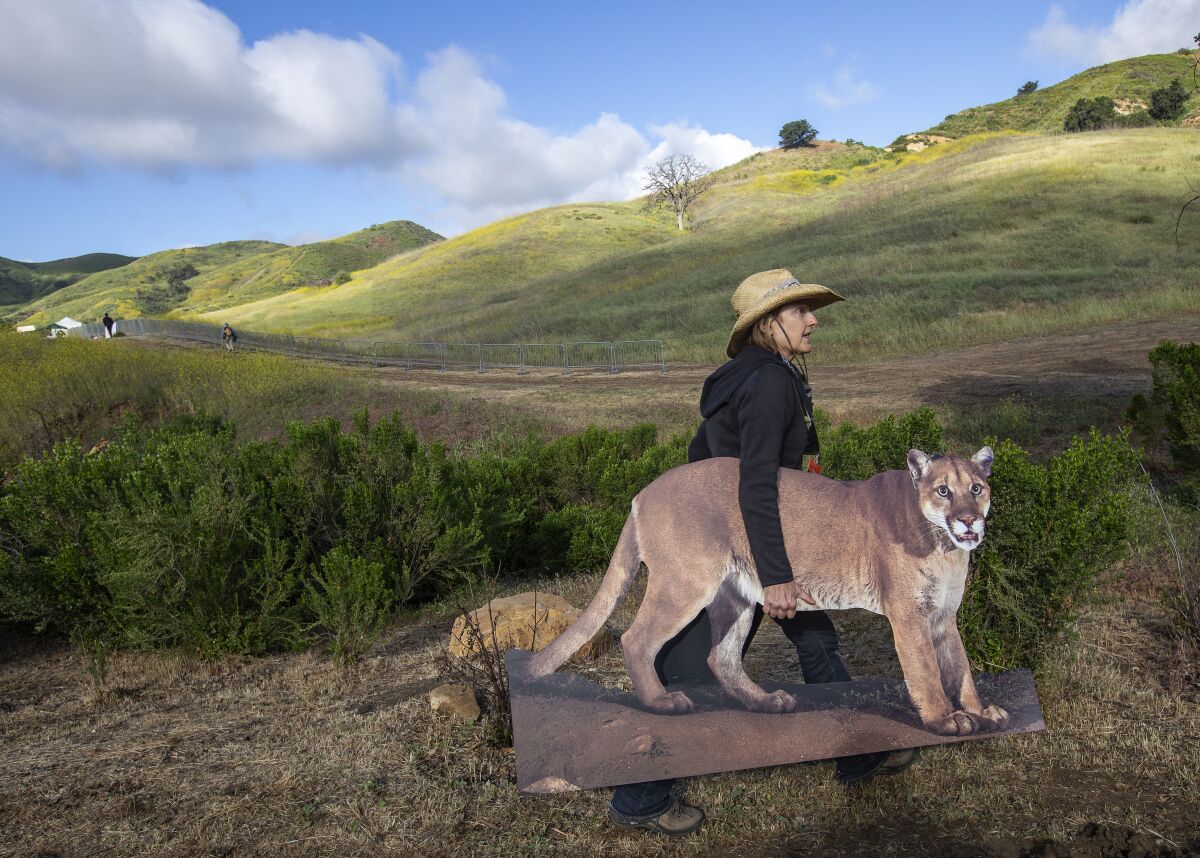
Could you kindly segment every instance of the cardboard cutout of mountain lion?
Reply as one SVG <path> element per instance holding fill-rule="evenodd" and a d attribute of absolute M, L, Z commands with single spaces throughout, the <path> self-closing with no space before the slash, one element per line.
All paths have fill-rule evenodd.
<path fill-rule="evenodd" d="M 965 588 L 970 552 L 980 545 L 990 502 L 991 447 L 984 447 L 969 459 L 908 451 L 908 470 L 886 471 L 863 481 L 839 481 L 794 469 L 779 470 L 778 499 L 785 545 L 800 584 L 817 604 L 797 603 L 798 610 L 862 608 L 888 617 L 909 696 L 926 730 L 947 737 L 1005 728 L 1010 715 L 997 705 L 986 705 L 978 693 L 955 619 Z M 659 650 L 706 609 L 713 638 L 707 664 L 725 692 L 751 712 L 788 713 L 796 707 L 796 698 L 783 689 L 768 693 L 748 676 L 742 664 L 743 645 L 763 596 L 738 503 L 738 459 L 713 458 L 677 467 L 663 474 L 637 495 L 598 592 L 576 622 L 547 648 L 520 664 L 520 681 L 534 681 L 552 674 L 604 624 L 618 606 L 644 562 L 648 576 L 646 592 L 636 618 L 622 637 L 625 660 L 638 701 L 653 713 L 690 713 L 695 705 L 686 693 L 664 689 L 653 666 Z"/>

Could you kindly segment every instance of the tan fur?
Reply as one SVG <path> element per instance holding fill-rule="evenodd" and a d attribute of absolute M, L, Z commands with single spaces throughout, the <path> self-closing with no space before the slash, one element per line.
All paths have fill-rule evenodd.
<path fill-rule="evenodd" d="M 790 469 L 779 470 L 779 504 L 786 550 L 800 584 L 815 598 L 816 607 L 799 601 L 798 610 L 864 608 L 888 617 L 910 696 L 926 728 L 947 736 L 1004 726 L 1009 716 L 997 706 L 982 707 L 955 620 L 966 581 L 969 551 L 979 544 L 990 499 L 987 481 L 993 452 L 986 446 L 969 460 L 908 452 L 909 471 L 887 471 L 864 481 L 839 481 Z M 784 691 L 768 694 L 747 676 L 741 662 L 741 649 L 762 596 L 738 503 L 738 459 L 714 458 L 668 470 L 638 494 L 596 596 L 569 630 L 529 662 L 531 678 L 555 672 L 612 614 L 644 562 L 648 571 L 647 591 L 636 618 L 622 638 L 627 667 L 640 702 L 656 712 L 689 712 L 693 705 L 683 692 L 667 692 L 653 670 L 656 653 L 704 609 L 708 610 L 714 643 L 707 662 L 724 689 L 752 711 L 791 712 L 796 701 Z"/>

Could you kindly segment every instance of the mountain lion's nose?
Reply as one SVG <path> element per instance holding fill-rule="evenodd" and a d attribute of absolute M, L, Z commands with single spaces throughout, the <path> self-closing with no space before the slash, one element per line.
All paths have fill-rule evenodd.
<path fill-rule="evenodd" d="M 970 528 L 977 517 L 973 516 L 962 516 L 957 519 L 969 528 Z"/>

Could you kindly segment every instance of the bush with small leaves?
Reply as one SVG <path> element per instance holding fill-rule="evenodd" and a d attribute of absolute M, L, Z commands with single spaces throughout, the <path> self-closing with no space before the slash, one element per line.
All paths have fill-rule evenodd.
<path fill-rule="evenodd" d="M 1070 108 L 1064 120 L 1064 130 L 1068 132 L 1079 132 L 1099 129 L 1109 127 L 1115 124 L 1117 117 L 1114 100 L 1106 96 L 1099 96 L 1093 99 L 1081 98 Z"/>
<path fill-rule="evenodd" d="M 347 666 L 358 661 L 379 637 L 390 618 L 395 595 L 385 575 L 383 564 L 357 557 L 339 546 L 323 557 L 319 569 L 313 569 L 305 586 L 304 602 L 327 639 L 331 655 L 338 664 Z"/>
<path fill-rule="evenodd" d="M 1157 89 L 1152 92 L 1150 98 L 1149 116 L 1160 121 L 1169 121 L 1177 119 L 1183 114 L 1188 95 L 1179 78 L 1175 78 L 1168 87 Z"/>

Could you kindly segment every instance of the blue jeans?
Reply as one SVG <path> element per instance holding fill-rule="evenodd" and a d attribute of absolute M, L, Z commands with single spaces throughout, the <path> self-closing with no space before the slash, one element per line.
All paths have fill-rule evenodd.
<path fill-rule="evenodd" d="M 833 624 L 823 611 L 800 611 L 793 618 L 776 620 L 797 651 L 801 672 L 806 683 L 837 682 L 850 681 L 850 676 L 838 653 L 838 638 Z M 656 672 L 665 686 L 685 682 L 717 682 L 707 667 L 707 658 L 712 644 L 707 613 L 703 612 L 660 650 L 655 661 Z M 671 790 L 675 782 L 674 778 L 617 786 L 610 807 L 624 816 L 637 819 L 657 816 L 669 807 Z M 760 624 L 764 614 L 760 605 L 756 610 L 755 618 L 743 648 L 744 655 Z"/>

